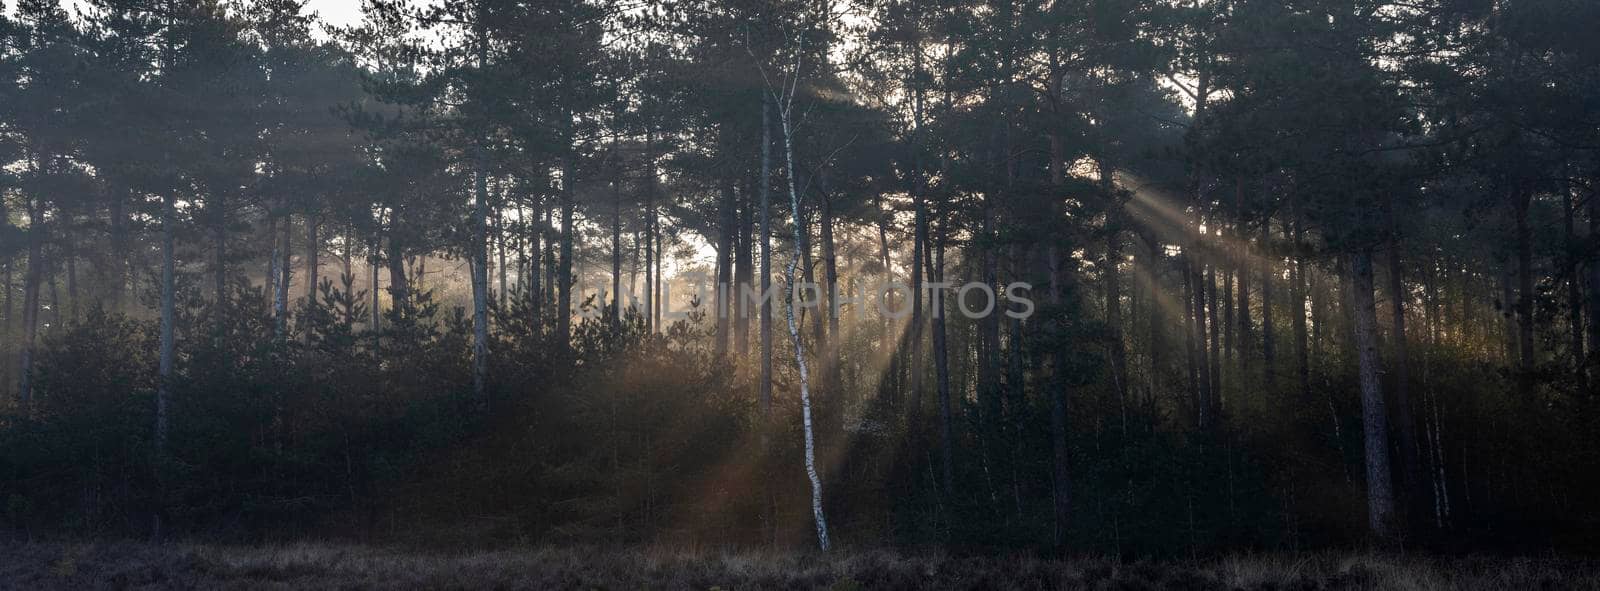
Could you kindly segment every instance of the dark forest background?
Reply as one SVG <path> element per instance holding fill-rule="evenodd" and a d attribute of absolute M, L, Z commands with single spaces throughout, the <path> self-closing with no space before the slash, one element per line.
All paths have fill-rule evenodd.
<path fill-rule="evenodd" d="M 0 528 L 16 539 L 92 536 L 259 540 L 326 538 L 473 545 L 536 543 L 946 547 L 1162 555 L 1380 545 L 1445 551 L 1584 551 L 1596 548 L 1600 355 L 1600 5 L 1588 0 L 926 0 L 448 0 L 433 4 L 365 0 L 359 25 L 328 26 L 297 0 L 27 0 L 0 12 L 0 338 Z M 866 304 L 796 306 L 783 287 L 804 280 L 857 296 L 885 281 L 983 283 L 1034 302 L 1031 317 L 961 315 L 955 290 L 888 296 L 899 318 Z M 729 296 L 684 298 L 689 273 L 731 286 L 778 286 L 776 306 L 750 310 Z"/>

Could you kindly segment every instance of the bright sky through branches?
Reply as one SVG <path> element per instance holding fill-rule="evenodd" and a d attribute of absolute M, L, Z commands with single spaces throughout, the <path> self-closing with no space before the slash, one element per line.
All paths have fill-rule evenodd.
<path fill-rule="evenodd" d="M 348 26 L 360 22 L 361 12 L 359 0 L 308 0 L 307 9 L 321 15 L 322 19 L 330 25 L 341 26 Z"/>

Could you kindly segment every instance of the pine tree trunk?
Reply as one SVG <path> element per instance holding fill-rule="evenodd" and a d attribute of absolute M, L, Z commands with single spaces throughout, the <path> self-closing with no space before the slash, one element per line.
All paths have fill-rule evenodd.
<path fill-rule="evenodd" d="M 1145 287 L 1146 297 L 1149 302 L 1147 317 L 1147 340 L 1146 349 L 1148 358 L 1147 377 L 1147 404 L 1164 389 L 1163 375 L 1166 368 L 1163 355 L 1167 348 L 1165 312 L 1167 308 L 1159 279 L 1161 275 L 1160 263 L 1165 259 L 1164 245 L 1151 236 L 1146 236 L 1145 241 L 1148 248 L 1148 255 L 1144 260 L 1144 266 L 1150 279 Z"/>
<path fill-rule="evenodd" d="M 1531 204 L 1532 190 L 1519 189 L 1514 196 L 1516 243 L 1518 261 L 1517 280 L 1519 293 L 1516 302 L 1517 338 L 1520 366 L 1525 380 L 1530 376 L 1535 364 L 1534 337 L 1534 321 L 1533 314 L 1535 297 L 1533 275 L 1533 253 L 1531 231 L 1528 222 L 1528 212 Z"/>
<path fill-rule="evenodd" d="M 78 317 L 78 288 L 76 258 L 76 238 L 73 231 L 74 221 L 71 214 L 63 212 L 62 229 L 63 243 L 59 248 L 66 264 L 68 301 L 67 308 L 68 312 L 67 318 L 75 321 Z"/>
<path fill-rule="evenodd" d="M 798 237 L 801 256 L 800 265 L 801 279 L 804 285 L 816 286 L 813 246 L 810 231 L 809 216 L 803 201 L 799 215 L 792 221 L 800 230 Z M 807 289 L 801 289 L 801 296 L 810 292 L 815 301 L 808 305 L 816 308 L 816 313 L 809 315 L 812 321 L 810 325 L 814 345 L 820 360 L 822 351 L 828 351 L 826 327 L 820 308 L 821 301 L 820 294 Z M 823 395 L 827 393 L 825 388 L 818 388 Z"/>
<path fill-rule="evenodd" d="M 1209 367 L 1210 401 L 1213 412 L 1221 408 L 1222 386 L 1221 364 L 1222 360 L 1221 343 L 1220 308 L 1223 303 L 1218 300 L 1215 263 L 1208 263 L 1204 279 L 1206 300 L 1203 305 L 1208 314 L 1209 336 Z"/>
<path fill-rule="evenodd" d="M 612 183 L 613 193 L 613 207 L 611 223 L 612 235 L 611 247 L 612 261 L 612 305 L 611 316 L 614 323 L 620 326 L 623 319 L 623 301 L 621 287 L 622 248 L 621 214 L 622 200 L 621 182 L 619 178 Z"/>
<path fill-rule="evenodd" d="M 278 235 L 278 220 L 276 215 L 268 209 L 267 214 L 268 226 L 264 239 L 269 243 L 266 265 L 263 278 L 264 290 L 262 294 L 269 314 L 272 310 L 273 302 L 276 292 L 276 283 L 280 274 L 277 268 L 280 258 Z M 223 266 L 219 265 L 216 271 L 219 279 L 218 285 L 225 285 L 225 277 L 222 273 Z M 225 227 L 219 225 L 216 230 L 219 236 L 226 236 Z M 219 245 L 224 243 L 219 240 Z M 219 290 L 219 294 L 224 292 Z"/>
<path fill-rule="evenodd" d="M 11 358 L 12 346 L 15 341 L 13 330 L 15 304 L 14 299 L 14 270 L 15 258 L 8 253 L 0 264 L 0 289 L 3 293 L 3 321 L 0 321 L 0 394 L 10 394 L 12 386 L 12 373 L 15 369 Z M 9 217 L 2 200 L 0 200 L 0 231 L 10 231 Z"/>
<path fill-rule="evenodd" d="M 662 243 L 663 237 L 659 213 L 653 209 L 650 213 L 652 237 L 656 254 L 653 272 L 656 278 L 655 286 L 656 292 L 654 299 L 654 326 L 662 326 L 663 310 L 671 303 L 666 300 L 666 280 L 662 269 L 665 255 Z"/>
<path fill-rule="evenodd" d="M 1589 357 L 1600 356 L 1600 248 L 1590 249 L 1588 260 L 1588 297 L 1589 307 L 1588 330 L 1588 345 Z M 1588 219 L 1589 235 L 1593 240 L 1600 236 L 1600 198 L 1592 194 L 1588 200 Z M 1589 379 L 1593 382 L 1600 381 L 1600 372 L 1596 368 L 1597 364 L 1591 359 L 1586 359 L 1585 363 L 1589 368 Z"/>
<path fill-rule="evenodd" d="M 391 308 L 396 318 L 405 318 L 409 316 L 412 301 L 409 277 L 405 268 L 406 244 L 398 237 L 398 229 L 392 227 L 387 245 L 388 248 L 384 257 L 390 281 L 388 290 L 391 297 Z"/>
<path fill-rule="evenodd" d="M 1394 418 L 1399 423 L 1396 433 L 1401 459 L 1401 474 L 1400 492 L 1408 508 L 1419 498 L 1421 461 L 1409 386 L 1409 348 L 1406 329 L 1405 313 L 1409 296 L 1404 283 L 1401 246 L 1397 239 L 1392 239 L 1389 251 L 1389 289 L 1392 300 L 1392 343 L 1395 411 Z"/>
<path fill-rule="evenodd" d="M 1265 386 L 1268 392 L 1276 392 L 1276 382 L 1277 374 L 1275 324 L 1273 316 L 1274 294 L 1274 286 L 1278 277 L 1277 259 L 1274 255 L 1263 257 L 1261 287 L 1261 338 L 1263 358 L 1263 377 Z M 1264 252 L 1271 253 L 1276 251 L 1271 244 L 1273 238 L 1271 228 L 1271 220 L 1268 216 L 1262 220 L 1262 248 Z"/>
<path fill-rule="evenodd" d="M 1112 226 L 1108 228 L 1106 262 L 1103 272 L 1103 278 L 1105 285 L 1105 306 L 1113 384 L 1119 406 L 1122 410 L 1122 419 L 1123 435 L 1126 436 L 1126 407 L 1129 389 L 1126 347 L 1124 340 L 1119 269 L 1122 258 L 1122 240 L 1117 222 L 1113 221 Z"/>
<path fill-rule="evenodd" d="M 530 321 L 534 335 L 539 336 L 543 334 L 543 312 L 546 301 L 542 279 L 546 266 L 543 264 L 546 226 L 543 212 L 546 208 L 542 200 L 536 204 L 531 223 L 532 228 L 527 237 L 529 249 L 528 290 Z"/>
<path fill-rule="evenodd" d="M 825 300 L 822 307 L 827 320 L 827 332 L 837 337 L 839 329 L 838 312 L 836 295 L 839 281 L 834 230 L 834 216 L 832 196 L 824 189 L 819 222 L 820 228 L 821 252 L 824 275 L 822 288 L 825 295 Z M 835 365 L 836 356 L 829 350 L 822 350 L 826 365 L 831 366 Z M 826 183 L 826 173 L 821 177 Z M 832 375 L 831 368 L 825 375 Z"/>
<path fill-rule="evenodd" d="M 571 347 L 571 314 L 575 231 L 574 222 L 573 167 L 569 157 L 563 161 L 562 183 L 560 192 L 562 232 L 560 245 L 557 293 L 556 327 L 555 336 L 557 347 L 564 351 Z"/>
<path fill-rule="evenodd" d="M 953 420 L 949 366 L 948 361 L 946 326 L 944 315 L 945 305 L 942 290 L 933 287 L 943 281 L 943 249 L 942 240 L 931 240 L 924 252 L 925 264 L 930 285 L 930 297 L 929 304 L 932 328 L 932 353 L 935 365 L 936 385 L 940 415 L 940 437 L 942 468 L 942 481 L 944 493 L 948 496 L 954 494 L 953 467 L 954 463 Z M 922 233 L 931 236 L 928 224 L 924 219 Z"/>
<path fill-rule="evenodd" d="M 837 300 L 838 280 L 832 196 L 827 187 L 827 175 L 825 170 L 819 176 L 822 187 L 821 196 L 822 206 L 819 213 L 819 218 L 823 280 L 820 286 L 822 299 L 819 303 L 818 336 L 827 335 L 819 341 L 817 356 L 820 366 L 820 381 L 823 385 L 822 391 L 833 397 L 824 414 L 830 418 L 827 422 L 838 433 L 843 433 L 844 405 L 841 372 L 840 352 L 837 346 L 828 346 L 827 338 L 840 339 Z M 826 328 L 822 326 L 825 317 Z"/>
<path fill-rule="evenodd" d="M 493 225 L 493 241 L 496 253 L 496 268 L 498 279 L 498 288 L 491 299 L 502 311 L 506 310 L 509 292 L 507 256 L 507 235 L 504 222 L 504 205 L 492 207 Z"/>
<path fill-rule="evenodd" d="M 732 281 L 732 264 L 737 232 L 736 223 L 736 203 L 733 185 L 729 182 L 723 185 L 718 210 L 718 237 L 716 267 L 716 285 L 714 295 L 714 314 L 712 319 L 715 323 L 714 348 L 716 357 L 721 358 L 726 356 L 729 344 L 731 318 L 729 312 L 730 308 L 729 287 Z"/>
<path fill-rule="evenodd" d="M 40 292 L 46 263 L 43 256 L 43 245 L 45 228 L 39 199 L 29 196 L 26 201 L 29 215 L 29 226 L 27 232 L 28 262 L 24 282 L 23 315 L 23 333 L 22 346 L 19 355 L 19 395 L 23 405 L 32 404 L 33 384 L 32 368 L 38 333 L 40 306 Z"/>
<path fill-rule="evenodd" d="M 113 192 L 109 200 L 107 225 L 110 233 L 110 244 L 114 252 L 110 255 L 110 268 L 106 273 L 109 277 L 111 289 L 108 298 L 110 311 L 122 311 L 129 282 L 129 258 L 131 254 L 128 238 L 127 222 L 125 208 L 125 200 L 120 193 Z M 0 228 L 8 225 L 9 220 L 6 216 L 4 206 L 0 206 Z"/>
<path fill-rule="evenodd" d="M 381 318 L 379 268 L 380 270 L 380 254 L 381 228 L 375 232 L 369 247 L 368 268 L 370 276 L 371 291 L 370 322 L 370 329 L 372 333 L 374 353 L 378 351 L 381 340 L 382 323 Z"/>
<path fill-rule="evenodd" d="M 154 447 L 158 455 L 165 453 L 169 422 L 170 390 L 174 365 L 175 313 L 175 252 L 176 197 L 169 193 L 164 199 L 161 222 L 162 230 L 162 262 L 160 307 L 158 367 L 154 437 Z"/>
<path fill-rule="evenodd" d="M 1192 254 L 1186 251 L 1181 257 L 1178 263 L 1182 286 L 1182 314 L 1184 322 L 1184 342 L 1185 346 L 1188 393 L 1197 416 L 1197 424 L 1204 426 L 1205 415 L 1202 403 L 1204 399 L 1205 381 L 1197 337 L 1198 329 L 1194 304 L 1197 287 L 1192 270 Z"/>
<path fill-rule="evenodd" d="M 214 303 L 216 307 L 215 329 L 219 340 L 226 325 L 227 297 L 227 246 L 228 236 L 225 197 L 219 193 L 212 197 L 215 203 L 212 222 L 213 242 L 213 277 Z M 271 289 L 271 276 L 266 279 L 268 289 Z"/>
<path fill-rule="evenodd" d="M 736 269 L 732 294 L 735 303 L 735 348 L 741 358 L 747 358 L 750 353 L 750 317 L 752 313 L 747 306 L 748 302 L 744 295 L 751 287 L 754 275 L 753 264 L 753 215 L 752 192 L 747 183 L 739 201 L 738 242 L 735 251 L 735 265 Z"/>
<path fill-rule="evenodd" d="M 1070 392 L 1066 374 L 1067 355 L 1058 349 L 1052 352 L 1051 401 L 1050 433 L 1052 446 L 1053 538 L 1057 549 L 1066 547 L 1071 505 L 1070 456 L 1068 441 L 1067 421 Z M 1064 287 L 1061 266 L 1061 257 L 1058 247 L 1052 245 L 1047 252 L 1047 262 L 1052 306 L 1059 307 L 1062 303 Z"/>
<path fill-rule="evenodd" d="M 1242 259 L 1230 256 L 1222 276 L 1222 290 L 1220 303 L 1222 308 L 1223 345 L 1224 359 L 1223 365 L 1229 377 L 1238 375 L 1237 342 L 1235 337 L 1237 321 L 1235 314 L 1235 283 L 1236 271 Z M 1229 254 L 1234 254 L 1231 249 Z"/>
<path fill-rule="evenodd" d="M 656 258 L 661 254 L 656 249 L 656 131 L 652 129 L 645 132 L 645 220 L 645 286 L 645 331 L 653 333 L 656 329 L 656 283 L 658 283 Z"/>
<path fill-rule="evenodd" d="M 288 304 L 288 296 L 292 274 L 292 215 L 285 215 L 281 228 L 281 247 L 276 269 L 278 276 L 273 297 L 274 336 L 280 341 L 287 335 Z"/>
<path fill-rule="evenodd" d="M 306 260 L 307 294 L 307 304 L 310 309 L 318 306 L 317 298 L 320 278 L 320 249 L 322 244 L 319 234 L 320 221 L 316 216 L 308 215 L 306 219 L 307 231 Z"/>
<path fill-rule="evenodd" d="M 1575 219 L 1576 215 L 1575 198 L 1576 187 L 1569 187 L 1563 194 L 1563 205 L 1566 254 L 1564 258 L 1567 283 L 1568 317 L 1570 336 L 1570 353 L 1573 366 L 1581 389 L 1587 389 L 1587 377 L 1585 371 L 1585 343 L 1584 336 L 1582 280 L 1580 276 L 1581 267 L 1578 256 L 1581 246 L 1576 230 Z"/>
<path fill-rule="evenodd" d="M 759 400 L 764 424 L 770 415 L 772 399 L 773 371 L 773 352 L 774 346 L 772 330 L 773 303 L 764 298 L 771 288 L 771 240 L 773 235 L 770 204 L 771 164 L 771 100 L 762 95 L 762 123 L 761 167 L 759 181 L 759 215 L 761 231 L 760 242 L 760 289 L 762 294 L 759 327 L 760 338 L 761 372 Z"/>
<path fill-rule="evenodd" d="M 473 214 L 471 252 L 469 256 L 472 274 L 473 316 L 473 393 L 479 403 L 485 402 L 488 376 L 488 310 L 489 304 L 488 281 L 488 236 L 489 210 L 487 184 L 487 164 L 481 146 L 475 155 L 475 191 L 476 201 Z M 569 180 L 563 176 L 563 184 Z"/>
<path fill-rule="evenodd" d="M 1391 537 L 1394 515 L 1394 497 L 1390 479 L 1390 470 L 1387 414 L 1379 376 L 1381 372 L 1377 341 L 1371 249 L 1350 254 L 1347 280 L 1354 319 L 1353 329 L 1358 361 L 1358 374 L 1361 393 L 1369 526 L 1372 533 L 1383 540 Z"/>
<path fill-rule="evenodd" d="M 986 437 L 994 431 L 987 425 L 988 417 L 1001 415 L 1004 408 L 1001 362 L 1001 316 L 997 308 L 977 320 L 979 354 L 977 360 L 979 365 L 977 391 L 980 405 L 980 416 L 985 424 L 980 430 L 980 434 Z M 994 228 L 995 218 L 992 196 L 986 196 L 982 210 L 983 220 L 982 241 L 973 247 L 980 252 L 975 254 L 981 261 L 981 282 L 998 296 L 999 279 L 998 236 Z M 961 293 L 958 287 L 955 296 L 960 297 Z"/>
<path fill-rule="evenodd" d="M 1297 373 L 1302 403 L 1311 400 L 1308 339 L 1306 316 L 1307 285 L 1306 268 L 1301 250 L 1303 235 L 1297 202 L 1293 205 L 1291 237 L 1293 246 L 1291 266 L 1292 273 L 1291 300 L 1292 327 L 1294 332 Z"/>

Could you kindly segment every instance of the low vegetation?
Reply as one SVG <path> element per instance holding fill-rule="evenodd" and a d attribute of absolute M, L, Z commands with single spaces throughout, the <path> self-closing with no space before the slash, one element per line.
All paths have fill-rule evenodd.
<path fill-rule="evenodd" d="M 132 543 L 30 544 L 6 546 L 0 576 L 21 588 L 53 589 L 144 588 L 282 589 L 320 588 L 439 589 L 477 588 L 516 589 L 798 589 L 1236 589 L 1573 589 L 1600 586 L 1600 570 L 1595 562 L 1552 558 L 1429 558 L 1365 554 L 1245 555 L 1193 560 L 1119 562 L 1104 558 L 1051 560 L 1022 555 L 999 557 L 963 557 L 944 553 L 908 554 L 877 550 L 793 554 L 754 550 L 539 548 L 447 553 L 322 544 L 250 546 L 161 545 Z"/>

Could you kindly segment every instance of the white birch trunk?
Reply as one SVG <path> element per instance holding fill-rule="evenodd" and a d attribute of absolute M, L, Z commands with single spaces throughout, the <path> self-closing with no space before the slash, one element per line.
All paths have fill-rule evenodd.
<path fill-rule="evenodd" d="M 799 375 L 805 448 L 805 465 L 811 488 L 812 509 L 821 551 L 828 551 L 831 547 L 823 508 L 822 485 L 815 464 L 815 441 L 808 371 L 804 344 L 800 334 L 796 318 L 797 295 L 794 288 L 797 267 L 802 258 L 802 226 L 799 222 L 801 211 L 795 180 L 794 154 L 792 140 L 791 112 L 793 104 L 792 93 L 780 110 L 780 115 L 785 147 L 785 153 L 791 209 L 796 221 L 793 225 L 795 237 L 793 255 L 786 269 L 786 281 L 789 301 L 786 310 L 786 319 L 790 335 L 794 345 Z"/>

